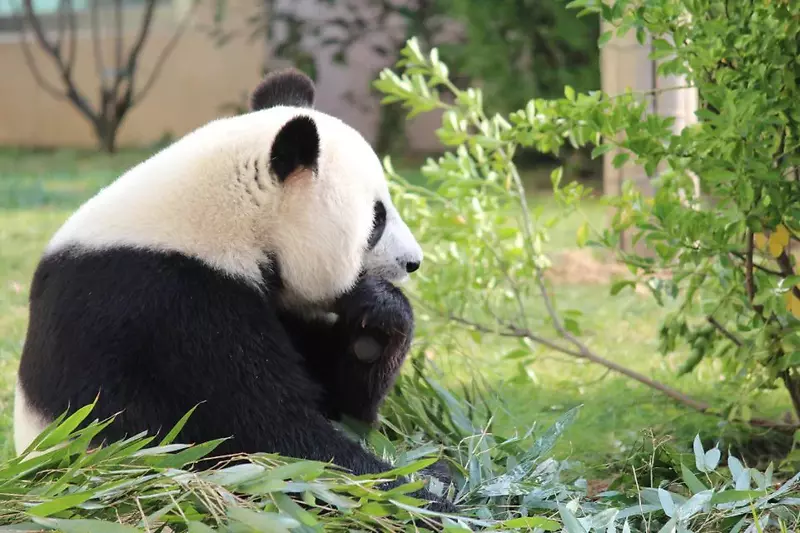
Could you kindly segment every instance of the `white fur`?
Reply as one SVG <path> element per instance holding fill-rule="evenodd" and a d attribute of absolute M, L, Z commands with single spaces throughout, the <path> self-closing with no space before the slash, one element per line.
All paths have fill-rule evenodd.
<path fill-rule="evenodd" d="M 14 442 L 16 453 L 19 454 L 23 452 L 47 426 L 49 422 L 37 413 L 29 403 L 24 392 L 18 382 L 15 387 L 14 410 Z M 29 455 L 30 459 L 37 454 L 44 452 L 35 452 Z"/>
<path fill-rule="evenodd" d="M 267 251 L 277 254 L 288 299 L 301 305 L 329 301 L 352 287 L 362 268 L 396 282 L 405 280 L 404 261 L 422 261 L 422 251 L 391 202 L 380 161 L 366 140 L 355 130 L 338 119 L 309 108 L 275 107 L 243 115 L 214 121 L 189 134 L 121 176 L 75 212 L 50 241 L 46 253 L 53 253 L 73 243 L 84 249 L 101 249 L 121 245 L 160 250 L 174 250 L 189 254 L 227 272 L 256 282 L 260 280 L 259 264 L 267 262 Z M 280 185 L 270 176 L 268 167 L 271 145 L 278 130 L 290 119 L 301 114 L 313 117 L 320 136 L 320 156 L 317 177 L 303 170 Z M 388 213 L 384 236 L 373 250 L 364 253 L 372 225 L 374 200 L 382 200 Z"/>

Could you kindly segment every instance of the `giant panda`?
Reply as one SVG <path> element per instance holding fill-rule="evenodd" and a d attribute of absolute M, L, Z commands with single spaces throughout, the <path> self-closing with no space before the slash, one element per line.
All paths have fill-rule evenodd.
<path fill-rule="evenodd" d="M 315 86 L 307 76 L 292 69 L 269 74 L 252 93 L 249 113 L 211 121 L 137 165 L 81 206 L 52 237 L 32 277 L 28 326 L 17 377 L 14 420 L 15 449 L 21 454 L 48 423 L 63 412 L 98 401 L 93 416 L 117 418 L 99 435 L 100 443 L 147 431 L 151 434 L 166 431 L 194 406 L 198 406 L 179 435 L 180 442 L 198 442 L 227 437 L 214 454 L 270 452 L 333 463 L 356 474 L 377 473 L 392 468 L 338 430 L 333 423 L 346 414 L 371 425 L 406 356 L 415 329 L 412 307 L 397 286 L 421 266 L 423 251 L 393 205 L 379 159 L 364 138 L 349 125 L 314 108 Z M 424 490 L 419 494 L 441 510 L 454 510 L 451 503 Z"/>

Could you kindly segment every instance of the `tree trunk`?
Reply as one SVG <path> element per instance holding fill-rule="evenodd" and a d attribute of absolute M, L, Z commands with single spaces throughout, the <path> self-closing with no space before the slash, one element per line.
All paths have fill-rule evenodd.
<path fill-rule="evenodd" d="M 790 370 L 786 370 L 782 375 L 783 381 L 789 395 L 791 399 L 795 414 L 796 419 L 800 421 L 800 375 L 794 373 Z"/>
<path fill-rule="evenodd" d="M 116 143 L 119 124 L 115 124 L 105 120 L 100 120 L 95 126 L 95 132 L 99 151 L 111 154 L 115 153 L 117 148 Z"/>

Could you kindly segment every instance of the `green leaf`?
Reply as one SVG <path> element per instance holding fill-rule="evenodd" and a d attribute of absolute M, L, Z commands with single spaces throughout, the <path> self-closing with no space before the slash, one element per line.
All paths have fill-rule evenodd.
<path fill-rule="evenodd" d="M 692 492 L 694 494 L 708 490 L 708 488 L 698 479 L 696 475 L 692 472 L 681 462 L 681 471 L 682 477 L 687 486 Z"/>
<path fill-rule="evenodd" d="M 565 317 L 563 322 L 565 329 L 574 335 L 579 336 L 581 335 L 580 325 L 574 318 Z"/>
<path fill-rule="evenodd" d="M 795 351 L 785 356 L 785 360 L 783 362 L 784 368 L 792 368 L 800 366 L 800 351 Z"/>
<path fill-rule="evenodd" d="M 602 48 L 603 47 L 610 41 L 613 36 L 613 31 L 609 30 L 604 32 L 603 32 L 598 39 L 598 47 Z"/>
<path fill-rule="evenodd" d="M 79 493 L 70 494 L 45 502 L 41 503 L 27 509 L 27 513 L 36 516 L 44 517 L 61 512 L 61 511 L 72 508 L 92 498 L 94 492 L 81 492 Z"/>
<path fill-rule="evenodd" d="M 228 507 L 227 512 L 228 518 L 248 526 L 258 531 L 262 531 L 274 533 L 289 533 L 291 529 L 301 525 L 298 521 L 293 518 L 286 516 L 282 516 L 276 513 L 268 512 L 258 512 L 238 507 Z"/>
<path fill-rule="evenodd" d="M 214 529 L 207 525 L 197 521 L 188 521 L 188 533 L 215 533 Z"/>
<path fill-rule="evenodd" d="M 630 152 L 622 152 L 617 154 L 616 154 L 612 160 L 612 165 L 618 169 L 622 167 L 630 158 Z"/>
<path fill-rule="evenodd" d="M 77 410 L 64 421 L 36 446 L 36 450 L 44 450 L 53 446 L 63 443 L 67 438 L 86 418 L 94 408 L 96 400 L 90 404 L 85 406 Z"/>
<path fill-rule="evenodd" d="M 743 501 L 751 501 L 765 495 L 764 491 L 748 490 L 728 490 L 726 491 L 714 494 L 711 500 L 711 504 L 719 504 Z"/>
<path fill-rule="evenodd" d="M 439 457 L 429 457 L 411 463 L 404 466 L 398 467 L 377 475 L 365 475 L 359 477 L 365 479 L 377 477 L 390 477 L 394 478 L 395 477 L 406 476 L 412 473 L 417 472 L 429 466 L 438 461 Z"/>
<path fill-rule="evenodd" d="M 143 533 L 139 529 L 132 526 L 109 521 L 86 519 L 62 519 L 34 517 L 33 520 L 37 523 L 50 528 L 59 530 L 65 533 Z"/>
<path fill-rule="evenodd" d="M 581 525 L 575 516 L 567 507 L 562 504 L 558 504 L 558 510 L 567 533 L 587 533 L 585 529 Z"/>
<path fill-rule="evenodd" d="M 562 179 L 563 175 L 563 167 L 559 166 L 552 171 L 550 175 L 552 187 L 555 189 L 557 189 Z"/>
<path fill-rule="evenodd" d="M 285 493 L 277 492 L 272 495 L 273 499 L 280 510 L 296 519 L 302 524 L 311 527 L 317 526 L 318 522 L 314 515 L 301 507 Z"/>
<path fill-rule="evenodd" d="M 609 144 L 602 144 L 597 146 L 592 150 L 591 154 L 591 158 L 594 159 L 603 155 L 607 153 L 613 149 L 615 145 Z"/>
<path fill-rule="evenodd" d="M 635 288 L 636 282 L 632 280 L 619 280 L 612 283 L 610 290 L 610 295 L 614 296 L 620 293 L 624 288 L 629 286 Z"/>
<path fill-rule="evenodd" d="M 584 221 L 579 227 L 577 231 L 576 242 L 579 247 L 584 247 L 588 239 L 589 233 L 589 225 L 587 221 Z"/>
<path fill-rule="evenodd" d="M 159 446 L 165 446 L 171 444 L 185 425 L 189 418 L 194 412 L 198 405 L 195 405 L 182 417 L 168 433 L 160 443 Z"/>
<path fill-rule="evenodd" d="M 534 529 L 538 528 L 547 531 L 556 531 L 562 526 L 556 521 L 544 517 L 536 516 L 530 516 L 528 517 L 523 517 L 506 520 L 498 524 L 494 527 L 513 528 L 521 528 Z"/>
<path fill-rule="evenodd" d="M 268 477 L 272 479 L 286 480 L 291 479 L 309 480 L 318 478 L 324 471 L 326 467 L 325 463 L 313 461 L 297 461 L 276 467 L 269 472 Z"/>
<path fill-rule="evenodd" d="M 158 468 L 181 468 L 189 464 L 196 462 L 209 454 L 226 439 L 219 439 L 195 445 L 178 453 L 160 456 L 146 456 L 143 458 L 146 463 Z"/>
<path fill-rule="evenodd" d="M 693 442 L 693 448 L 697 470 L 701 472 L 708 472 L 705 463 L 705 452 L 702 445 L 700 438 L 698 433 L 695 438 Z"/>

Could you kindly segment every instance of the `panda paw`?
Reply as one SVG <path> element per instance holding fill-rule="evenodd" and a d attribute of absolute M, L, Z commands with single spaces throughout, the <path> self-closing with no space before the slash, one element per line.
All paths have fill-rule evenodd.
<path fill-rule="evenodd" d="M 386 280 L 365 275 L 353 289 L 339 299 L 336 310 L 347 327 L 351 339 L 350 350 L 357 359 L 365 363 L 372 363 L 386 356 L 403 356 L 407 351 L 413 337 L 414 329 L 413 311 L 409 301 L 399 289 Z"/>

